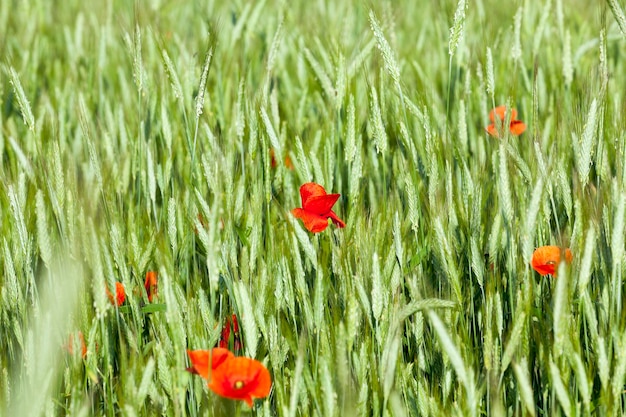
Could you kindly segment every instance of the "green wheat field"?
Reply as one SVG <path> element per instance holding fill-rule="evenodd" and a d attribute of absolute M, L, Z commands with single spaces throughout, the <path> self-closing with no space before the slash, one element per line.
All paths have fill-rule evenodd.
<path fill-rule="evenodd" d="M 625 239 L 626 181 L 626 6 L 622 0 L 275 1 L 73 0 L 2 0 L 0 12 L 0 416 L 626 416 L 626 274 Z M 202 378 L 188 372 L 187 349 L 211 349 L 220 342 L 223 324 L 235 314 L 240 325 L 241 355 L 260 360 L 271 373 L 272 392 L 249 407 L 245 402 L 218 397 Z M 290 211 L 301 206 L 299 187 L 312 181 L 341 196 L 333 209 L 346 225 L 311 234 Z M 537 274 L 529 264 L 534 250 L 543 244 L 572 249 L 573 262 L 558 265 L 558 277 Z M 504 129 L 497 138 L 486 133 L 492 107 L 514 108 L 527 129 L 518 137 Z M 148 271 L 158 271 L 157 297 L 149 302 L 143 282 Z M 127 299 L 118 307 L 110 302 L 106 291 L 120 281 Z"/>

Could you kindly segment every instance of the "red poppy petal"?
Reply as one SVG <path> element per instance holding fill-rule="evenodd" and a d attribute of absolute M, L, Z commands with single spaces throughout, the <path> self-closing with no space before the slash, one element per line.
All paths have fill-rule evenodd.
<path fill-rule="evenodd" d="M 490 111 L 489 116 L 490 121 L 494 124 L 496 117 L 502 120 L 504 117 L 505 106 L 498 106 L 496 107 Z"/>
<path fill-rule="evenodd" d="M 557 268 L 561 258 L 561 248 L 557 246 L 543 246 L 538 248 L 534 251 L 531 263 L 533 269 L 543 276 L 548 274 L 556 276 Z M 565 259 L 567 263 L 571 263 L 574 258 L 570 249 L 565 249 Z"/>
<path fill-rule="evenodd" d="M 312 196 L 308 198 L 307 203 L 302 205 L 304 210 L 323 216 L 328 213 L 339 198 L 341 194 L 326 194 L 328 195 L 316 196 Z"/>
<path fill-rule="evenodd" d="M 209 371 L 210 353 L 208 350 L 194 350 L 196 351 L 187 350 L 188 355 L 191 363 L 191 367 L 186 370 L 192 373 L 197 374 L 206 379 L 208 379 L 209 375 Z"/>
<path fill-rule="evenodd" d="M 270 374 L 268 370 L 259 362 L 260 366 L 259 371 L 256 377 L 256 386 L 250 394 L 256 398 L 264 398 L 268 396 L 271 390 L 272 383 Z"/>
<path fill-rule="evenodd" d="M 227 348 L 230 336 L 231 328 L 231 324 L 229 319 L 227 318 L 221 332 L 221 337 L 219 341 L 218 346 L 221 348 Z"/>
<path fill-rule="evenodd" d="M 292 162 L 290 157 L 287 154 L 284 161 L 286 169 L 293 170 L 294 168 L 294 166 Z"/>
<path fill-rule="evenodd" d="M 486 130 L 489 135 L 495 137 L 499 137 L 499 134 L 497 129 L 495 125 L 493 124 L 489 124 L 491 125 L 487 126 Z"/>
<path fill-rule="evenodd" d="M 542 265 L 536 265 L 532 267 L 541 275 L 554 275 L 555 273 L 555 264 L 546 264 Z"/>
<path fill-rule="evenodd" d="M 81 352 L 81 356 L 84 360 L 87 354 L 87 348 L 83 334 L 80 330 L 77 334 L 80 342 Z M 68 343 L 65 347 L 65 348 L 71 356 L 72 355 L 74 354 L 74 334 L 70 334 L 69 337 Z"/>
<path fill-rule="evenodd" d="M 303 220 L 304 225 L 309 231 L 313 233 L 317 233 L 323 231 L 328 225 L 327 218 L 318 215 L 299 208 L 297 208 L 292 210 L 292 214 L 297 218 Z"/>
<path fill-rule="evenodd" d="M 263 398 L 269 395 L 271 388 L 271 378 L 269 372 L 261 362 L 250 358 L 242 357 L 233 357 L 213 372 L 208 387 L 214 392 L 219 395 L 227 398 L 243 400 L 251 407 L 253 406 L 253 398 Z"/>
<path fill-rule="evenodd" d="M 187 352 L 192 366 L 186 370 L 199 375 L 205 379 L 209 379 L 209 363 L 213 372 L 221 365 L 225 363 L 227 359 L 234 357 L 232 353 L 226 349 L 222 348 L 215 348 L 210 351 L 208 350 L 187 350 Z"/>
<path fill-rule="evenodd" d="M 116 293 L 114 298 L 112 294 L 109 290 L 108 288 L 105 288 L 107 296 L 110 302 L 115 305 L 120 306 L 124 303 L 126 297 L 125 292 L 124 285 L 120 282 L 116 282 L 115 287 Z"/>
<path fill-rule="evenodd" d="M 501 105 L 494 108 L 489 114 L 489 118 L 492 123 L 495 122 L 496 115 L 500 120 L 504 121 L 504 120 L 506 116 L 507 107 L 505 105 Z M 510 119 L 514 121 L 517 117 L 517 110 L 513 108 L 514 109 L 510 109 Z"/>
<path fill-rule="evenodd" d="M 331 210 L 328 215 L 332 220 L 335 225 L 340 228 L 344 228 L 345 227 L 345 223 L 339 218 L 335 212 Z"/>
<path fill-rule="evenodd" d="M 522 121 L 516 120 L 512 120 L 510 124 L 510 130 L 513 135 L 517 136 L 521 134 L 526 130 L 526 126 Z"/>
<path fill-rule="evenodd" d="M 153 297 L 157 296 L 157 276 L 158 276 L 156 271 L 147 271 L 146 274 L 144 285 L 149 302 L 153 302 Z"/>
<path fill-rule="evenodd" d="M 120 282 L 116 282 L 116 293 L 117 305 L 120 306 L 124 303 L 126 297 L 125 292 L 124 285 Z"/>
<path fill-rule="evenodd" d="M 83 333 L 80 330 L 78 333 L 78 337 L 80 341 L 81 345 L 81 354 L 82 358 L 85 358 L 87 354 L 87 348 Z"/>
<path fill-rule="evenodd" d="M 229 359 L 234 357 L 233 353 L 227 349 L 223 348 L 213 348 L 211 351 L 212 356 L 212 360 L 211 364 L 213 371 L 220 366 Z"/>
<path fill-rule="evenodd" d="M 565 255 L 566 261 L 567 263 L 571 263 L 573 260 L 573 255 L 570 249 L 568 247 L 565 251 Z"/>
<path fill-rule="evenodd" d="M 270 160 L 270 164 L 271 168 L 275 168 L 277 166 L 274 149 L 270 148 L 269 152 Z"/>
<path fill-rule="evenodd" d="M 559 256 L 559 252 L 558 247 L 554 246 L 545 246 L 538 248 L 534 251 L 533 256 L 531 262 L 532 267 L 541 275 L 552 274 L 554 271 L 554 264 L 558 262 Z"/>
<path fill-rule="evenodd" d="M 300 188 L 301 202 L 302 200 L 302 207 L 305 207 L 309 198 L 311 197 L 322 196 L 327 194 L 325 190 L 321 185 L 311 182 L 303 184 Z"/>

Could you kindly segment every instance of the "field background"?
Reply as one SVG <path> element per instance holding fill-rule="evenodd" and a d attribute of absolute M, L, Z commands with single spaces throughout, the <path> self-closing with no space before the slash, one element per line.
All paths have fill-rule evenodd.
<path fill-rule="evenodd" d="M 231 416 L 452 416 L 617 416 L 625 414 L 626 314 L 624 307 L 624 219 L 626 204 L 626 18 L 621 0 L 469 1 L 272 1 L 80 1 L 0 1 L 0 414 L 6 416 Z M 186 350 L 215 347 L 225 318 L 239 316 L 245 355 L 264 361 L 273 378 L 272 394 L 251 409 L 243 403 L 216 397 L 199 378 L 188 373 Z M 312 235 L 288 211 L 300 206 L 299 185 L 311 180 L 342 196 L 334 209 L 348 226 Z M 516 108 L 528 128 L 520 137 L 490 138 L 485 132 L 490 109 L 503 103 Z M 528 265 L 534 248 L 548 244 L 572 248 L 574 263 L 560 266 L 558 279 L 540 276 Z M 109 303 L 104 290 L 117 280 L 126 286 L 127 302 L 118 310 Z M 158 300 L 148 304 L 142 283 L 147 270 L 159 272 Z M 66 349 L 70 335 L 77 341 L 79 330 L 87 340 L 87 356 Z"/>

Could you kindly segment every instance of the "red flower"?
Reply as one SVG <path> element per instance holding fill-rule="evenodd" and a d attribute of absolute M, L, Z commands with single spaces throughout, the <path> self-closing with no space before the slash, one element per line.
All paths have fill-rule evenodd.
<path fill-rule="evenodd" d="M 115 299 L 112 294 L 109 290 L 110 289 L 106 288 L 106 292 L 107 296 L 108 297 L 110 302 L 115 305 L 120 306 L 124 303 L 126 297 L 125 292 L 124 285 L 120 282 L 116 282 L 115 286 L 116 290 L 116 294 Z"/>
<path fill-rule="evenodd" d="M 252 407 L 254 398 L 264 398 L 268 396 L 271 389 L 271 378 L 268 370 L 260 361 L 245 357 L 236 357 L 226 349 L 220 348 L 214 348 L 210 352 L 205 350 L 187 351 L 192 364 L 187 370 L 193 373 L 198 374 L 208 381 L 208 387 L 215 393 L 226 398 L 242 400 Z"/>
<path fill-rule="evenodd" d="M 262 363 L 254 359 L 243 357 L 234 357 L 227 360 L 213 370 L 208 387 L 217 394 L 226 398 L 242 400 L 252 407 L 254 398 L 264 398 L 269 395 L 271 388 L 271 378 L 268 370 Z"/>
<path fill-rule="evenodd" d="M 83 334 L 80 330 L 77 334 L 80 342 L 81 353 L 81 357 L 84 359 L 86 357 L 87 353 L 87 348 Z M 66 346 L 66 350 L 68 351 L 70 355 L 74 355 L 74 334 L 70 334 L 69 338 L 68 343 Z"/>
<path fill-rule="evenodd" d="M 339 229 L 345 227 L 345 224 L 331 209 L 340 196 L 340 194 L 327 194 L 321 185 L 314 183 L 305 183 L 300 188 L 300 192 L 302 204 L 302 208 L 296 208 L 291 211 L 294 217 L 302 219 L 305 227 L 312 233 L 317 233 L 325 230 L 329 223 L 327 219 L 331 219 Z"/>
<path fill-rule="evenodd" d="M 188 355 L 191 362 L 192 366 L 186 369 L 191 373 L 200 375 L 203 378 L 208 380 L 210 376 L 209 367 L 210 366 L 212 371 L 227 360 L 234 357 L 232 353 L 226 349 L 222 348 L 215 348 L 210 351 L 206 350 L 187 350 Z"/>
<path fill-rule="evenodd" d="M 556 277 L 558 266 L 560 262 L 562 249 L 557 246 L 543 246 L 538 248 L 534 251 L 531 263 L 533 269 L 543 276 L 549 274 Z M 563 250 L 566 262 L 571 263 L 573 259 L 573 254 L 569 248 Z"/>
<path fill-rule="evenodd" d="M 157 297 L 157 281 L 158 273 L 155 271 L 148 271 L 146 274 L 144 285 L 147 295 L 149 302 L 153 302 L 153 297 Z"/>
<path fill-rule="evenodd" d="M 227 318 L 224 325 L 222 329 L 221 338 L 220 338 L 218 346 L 221 348 L 228 348 L 229 336 L 230 338 L 231 325 L 230 320 Z"/>
<path fill-rule="evenodd" d="M 505 120 L 506 106 L 498 106 L 492 110 L 489 114 L 490 121 L 492 122 L 486 129 L 489 135 L 496 137 L 500 137 L 498 132 L 502 130 L 502 126 Z M 526 125 L 521 121 L 517 119 L 517 110 L 513 108 L 514 109 L 510 109 L 510 122 L 509 129 L 512 135 L 518 136 L 526 130 Z M 498 117 L 498 121 L 496 125 L 496 115 Z"/>

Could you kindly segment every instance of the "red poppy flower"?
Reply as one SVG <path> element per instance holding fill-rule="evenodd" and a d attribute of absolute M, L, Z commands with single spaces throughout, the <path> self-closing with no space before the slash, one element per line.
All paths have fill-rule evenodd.
<path fill-rule="evenodd" d="M 82 358 L 85 358 L 87 354 L 87 348 L 83 334 L 80 330 L 77 334 L 78 336 L 78 340 L 80 341 L 81 355 Z M 66 346 L 66 350 L 68 351 L 70 355 L 74 355 L 74 334 L 70 334 L 69 338 L 68 343 Z"/>
<path fill-rule="evenodd" d="M 110 302 L 115 305 L 120 306 L 124 303 L 126 297 L 125 292 L 124 285 L 120 282 L 116 282 L 115 286 L 116 290 L 116 294 L 115 299 L 112 294 L 109 290 L 110 289 L 106 288 L 106 292 L 107 296 L 108 297 Z"/>
<path fill-rule="evenodd" d="M 200 375 L 203 378 L 208 380 L 210 376 L 209 367 L 213 371 L 227 360 L 235 357 L 232 353 L 226 349 L 222 348 L 213 348 L 211 351 L 207 350 L 187 350 L 188 355 L 191 362 L 192 366 L 186 369 L 191 373 Z"/>
<path fill-rule="evenodd" d="M 329 223 L 327 219 L 331 219 L 339 229 L 345 227 L 345 223 L 331 210 L 332 207 L 339 198 L 341 194 L 327 194 L 321 185 L 314 183 L 305 183 L 300 188 L 300 192 L 302 204 L 302 208 L 295 208 L 290 212 L 297 218 L 302 219 L 305 227 L 312 233 L 317 233 L 325 230 Z"/>
<path fill-rule="evenodd" d="M 146 274 L 144 285 L 149 302 L 153 302 L 153 297 L 157 297 L 157 281 L 158 273 L 155 271 L 148 271 Z"/>
<path fill-rule="evenodd" d="M 499 132 L 505 120 L 506 106 L 498 106 L 492 110 L 489 114 L 490 121 L 492 122 L 486 129 L 489 135 L 496 137 L 499 137 Z M 518 136 L 526 130 L 526 125 L 521 121 L 517 119 L 517 110 L 513 108 L 514 109 L 510 109 L 510 122 L 509 129 L 512 135 Z M 496 123 L 496 117 L 497 116 L 498 120 Z"/>
<path fill-rule="evenodd" d="M 556 277 L 558 266 L 560 262 L 562 249 L 557 246 L 543 246 L 538 248 L 534 251 L 531 263 L 533 269 L 543 276 L 549 274 Z M 569 248 L 564 250 L 566 263 L 571 263 L 573 259 L 573 254 Z"/>
<path fill-rule="evenodd" d="M 215 393 L 226 398 L 242 400 L 252 407 L 254 398 L 264 398 L 269 395 L 271 388 L 271 378 L 268 370 L 262 363 L 254 359 L 243 357 L 233 357 L 220 364 L 217 368 L 213 369 L 208 386 Z"/>

